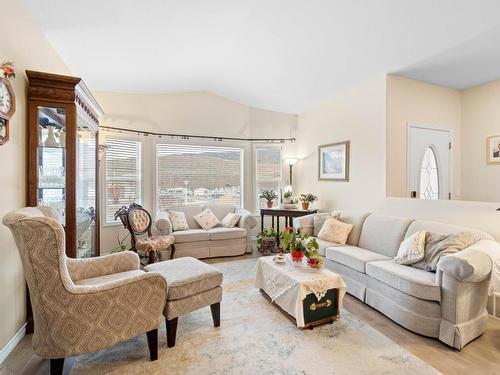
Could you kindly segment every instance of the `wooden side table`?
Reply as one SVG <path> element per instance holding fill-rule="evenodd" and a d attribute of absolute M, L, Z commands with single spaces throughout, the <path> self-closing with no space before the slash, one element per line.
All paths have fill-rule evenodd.
<path fill-rule="evenodd" d="M 275 229 L 274 221 L 274 217 L 277 217 L 277 232 L 279 232 L 279 221 L 280 217 L 285 217 L 285 226 L 291 226 L 293 217 L 299 217 L 311 214 L 317 213 L 319 211 L 316 209 L 312 210 L 294 209 L 270 208 L 260 208 L 261 222 L 261 232 L 264 228 L 264 216 L 271 216 L 272 220 L 272 228 Z"/>

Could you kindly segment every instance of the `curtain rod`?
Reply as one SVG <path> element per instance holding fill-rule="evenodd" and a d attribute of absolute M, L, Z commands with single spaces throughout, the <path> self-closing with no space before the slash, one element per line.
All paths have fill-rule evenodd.
<path fill-rule="evenodd" d="M 194 135 L 184 134 L 162 133 L 135 130 L 124 128 L 105 126 L 100 126 L 101 129 L 116 131 L 121 132 L 127 132 L 145 135 L 146 136 L 152 135 L 153 136 L 177 137 L 183 139 L 188 139 L 192 138 L 199 139 L 209 139 L 217 141 L 221 141 L 225 140 L 234 141 L 261 142 L 276 143 L 295 142 L 297 138 L 250 138 L 228 137 L 212 136 Z"/>

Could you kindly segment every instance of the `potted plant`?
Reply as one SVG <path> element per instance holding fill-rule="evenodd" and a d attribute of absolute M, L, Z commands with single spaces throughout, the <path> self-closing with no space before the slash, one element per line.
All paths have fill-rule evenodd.
<path fill-rule="evenodd" d="M 277 199 L 278 198 L 278 194 L 273 190 L 271 189 L 267 189 L 269 190 L 265 190 L 261 193 L 260 198 L 262 198 L 266 200 L 268 209 L 273 207 L 273 201 Z"/>
<path fill-rule="evenodd" d="M 321 267 L 322 258 L 319 255 L 318 250 L 319 246 L 315 238 L 311 238 L 308 234 L 303 234 L 298 230 L 294 231 L 292 227 L 285 227 L 280 234 L 280 247 L 285 252 L 290 252 L 293 262 L 302 262 L 304 256 L 309 259 L 314 257 L 316 261 L 311 262 Z"/>
<path fill-rule="evenodd" d="M 127 251 L 127 246 L 125 242 L 127 238 L 128 238 L 130 234 L 128 233 L 122 238 L 121 239 L 119 234 L 118 233 L 117 238 L 118 246 L 112 250 L 111 251 L 110 253 L 115 253 L 125 251 Z"/>
<path fill-rule="evenodd" d="M 261 231 L 257 236 L 257 249 L 260 253 L 264 255 L 268 255 L 276 251 L 277 245 L 277 238 L 276 240 L 277 233 L 274 228 L 268 228 Z"/>
<path fill-rule="evenodd" d="M 292 191 L 285 191 L 283 195 L 283 203 L 287 204 L 291 204 L 293 200 L 292 193 Z"/>
<path fill-rule="evenodd" d="M 301 194 L 300 198 L 299 198 L 302 204 L 302 208 L 305 210 L 308 210 L 311 203 L 313 203 L 318 200 L 318 197 L 313 194 L 309 193 L 307 194 Z"/>

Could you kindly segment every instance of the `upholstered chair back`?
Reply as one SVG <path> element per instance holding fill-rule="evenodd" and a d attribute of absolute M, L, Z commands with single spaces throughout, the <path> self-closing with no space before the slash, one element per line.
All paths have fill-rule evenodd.
<path fill-rule="evenodd" d="M 134 207 L 129 210 L 128 216 L 128 220 L 130 227 L 134 234 L 139 235 L 143 234 L 147 232 L 150 234 L 152 222 L 151 216 L 144 208 L 140 207 Z"/>
<path fill-rule="evenodd" d="M 10 228 L 19 251 L 30 293 L 34 322 L 36 327 L 33 342 L 34 348 L 41 347 L 47 347 L 50 342 L 52 333 L 48 329 L 55 320 L 61 317 L 60 311 L 61 305 L 65 305 L 69 300 L 69 294 L 65 286 L 74 286 L 66 267 L 65 242 L 64 229 L 56 219 L 58 214 L 49 207 L 38 207 L 36 208 L 23 208 L 7 214 L 3 219 L 3 224 Z"/>

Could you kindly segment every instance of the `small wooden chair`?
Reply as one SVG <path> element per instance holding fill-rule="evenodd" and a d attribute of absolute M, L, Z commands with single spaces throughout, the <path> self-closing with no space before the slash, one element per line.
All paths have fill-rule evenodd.
<path fill-rule="evenodd" d="M 125 228 L 129 230 L 131 238 L 131 247 L 135 252 L 142 251 L 149 256 L 148 264 L 154 263 L 157 261 L 160 250 L 165 250 L 171 247 L 170 260 L 174 257 L 175 251 L 174 240 L 175 240 L 174 236 L 167 235 L 165 236 L 153 236 L 151 231 L 152 223 L 152 218 L 148 211 L 138 204 L 132 203 L 128 208 L 125 206 L 121 207 L 115 214 L 115 219 L 119 217 Z M 147 233 L 147 237 L 137 237 L 143 235 Z"/>

